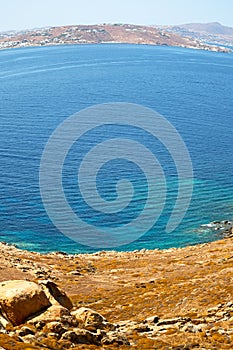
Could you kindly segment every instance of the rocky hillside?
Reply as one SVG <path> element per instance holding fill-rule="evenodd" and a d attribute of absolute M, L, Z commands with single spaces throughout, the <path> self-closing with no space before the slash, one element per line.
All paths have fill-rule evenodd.
<path fill-rule="evenodd" d="M 203 41 L 205 42 L 233 46 L 233 28 L 231 27 L 224 26 L 217 22 L 211 23 L 193 23 L 175 26 L 169 26 L 161 27 L 161 29 L 167 30 L 172 33 L 173 33 L 195 40 Z"/>
<path fill-rule="evenodd" d="M 230 51 L 224 48 L 211 46 L 207 44 L 204 44 L 195 39 L 183 37 L 178 33 L 173 33 L 166 30 L 152 27 L 126 24 L 104 24 L 100 25 L 85 25 L 69 26 L 45 28 L 36 30 L 17 32 L 12 32 L 0 33 L 0 48 L 36 46 L 67 44 L 120 43 L 140 44 L 161 45 L 176 46 L 225 52 Z"/>
<path fill-rule="evenodd" d="M 7 350 L 28 349 L 51 349 L 55 350 L 68 349 L 134 349 L 141 350 L 162 349 L 166 350 L 197 349 L 233 349 L 233 255 L 232 250 L 233 238 L 229 237 L 220 241 L 177 249 L 125 252 L 101 252 L 89 255 L 68 255 L 61 252 L 46 254 L 33 253 L 20 250 L 13 246 L 0 243 L 0 347 Z"/>
<path fill-rule="evenodd" d="M 212 22 L 210 23 L 195 23 L 185 24 L 180 27 L 182 27 L 188 29 L 188 30 L 197 32 L 202 33 L 200 32 L 212 35 L 223 35 L 227 36 L 228 35 L 233 36 L 233 28 L 225 26 L 217 22 Z"/>

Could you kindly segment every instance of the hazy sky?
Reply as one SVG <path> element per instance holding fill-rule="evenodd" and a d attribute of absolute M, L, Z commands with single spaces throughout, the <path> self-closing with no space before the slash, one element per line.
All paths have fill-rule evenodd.
<path fill-rule="evenodd" d="M 218 21 L 225 25 L 233 26 L 233 0 L 65 0 L 0 0 L 0 31 L 6 30 L 70 24 L 118 23 L 147 24 L 177 24 L 193 22 L 209 22 Z"/>

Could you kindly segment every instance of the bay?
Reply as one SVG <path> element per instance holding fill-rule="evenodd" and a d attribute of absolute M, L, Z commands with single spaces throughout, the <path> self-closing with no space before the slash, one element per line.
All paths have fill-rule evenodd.
<path fill-rule="evenodd" d="M 60 232 L 53 224 L 49 218 L 42 202 L 39 185 L 39 171 L 41 157 L 45 146 L 51 134 L 66 118 L 83 109 L 98 104 L 113 102 L 121 102 L 134 103 L 151 108 L 162 115 L 175 126 L 186 144 L 192 160 L 194 173 L 193 183 L 194 187 L 192 201 L 184 219 L 176 230 L 168 234 L 165 229 L 177 194 L 177 182 L 174 165 L 168 153 L 157 143 L 153 146 L 167 175 L 167 200 L 163 211 L 158 221 L 149 231 L 137 240 L 115 249 L 122 250 L 146 249 L 177 247 L 216 240 L 220 237 L 219 233 L 202 226 L 214 220 L 233 220 L 233 156 L 232 152 L 233 106 L 233 87 L 232 83 L 233 63 L 233 55 L 179 48 L 139 45 L 106 44 L 100 45 L 60 46 L 5 50 L 0 52 L 0 231 L 2 241 L 13 243 L 22 248 L 42 252 L 61 250 L 71 253 L 96 251 L 96 249 L 74 242 Z M 138 189 L 136 202 L 122 215 L 115 216 L 111 223 L 105 215 L 93 220 L 93 212 L 88 210 L 78 199 L 78 195 L 76 179 L 77 165 L 71 153 L 67 160 L 64 176 L 64 187 L 67 198 L 78 214 L 88 221 L 106 227 L 110 224 L 117 227 L 137 216 L 145 203 L 146 190 L 144 175 L 130 163 L 107 164 L 99 180 L 99 191 L 103 197 L 112 200 L 117 195 L 113 185 L 117 178 L 131 177 L 132 182 Z M 99 130 L 94 139 L 101 139 L 102 135 L 108 136 L 104 130 Z M 146 142 L 150 143 L 146 136 Z"/>

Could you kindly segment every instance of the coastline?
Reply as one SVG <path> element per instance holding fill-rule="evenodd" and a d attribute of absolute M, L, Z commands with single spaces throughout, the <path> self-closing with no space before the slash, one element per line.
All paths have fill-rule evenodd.
<path fill-rule="evenodd" d="M 125 332 L 133 349 L 150 349 L 154 348 L 163 349 L 178 349 L 174 346 L 182 346 L 198 344 L 195 348 L 206 349 L 222 348 L 223 343 L 225 349 L 231 349 L 233 344 L 232 326 L 233 322 L 233 307 L 229 306 L 232 301 L 233 294 L 232 283 L 233 259 L 232 250 L 233 236 L 218 241 L 180 248 L 172 248 L 164 250 L 145 250 L 130 252 L 108 252 L 104 251 L 91 254 L 78 254 L 74 255 L 58 252 L 46 254 L 34 253 L 21 250 L 9 244 L 0 243 L 1 261 L 0 281 L 16 279 L 38 282 L 48 279 L 54 282 L 66 292 L 76 307 L 86 306 L 100 313 L 110 322 L 119 325 Z M 155 315 L 163 319 L 173 319 L 156 332 L 145 323 L 147 318 Z M 81 346 L 76 349 L 98 349 L 98 346 L 90 345 Z M 185 325 L 179 326 L 174 319 L 185 319 Z M 0 337 L 0 345 L 8 349 Z M 130 347 L 122 345 L 122 350 Z M 111 348 L 120 348 L 116 346 L 112 345 Z M 211 313 L 212 307 L 216 310 Z"/>
<path fill-rule="evenodd" d="M 129 344 L 112 343 L 106 346 L 101 344 L 101 349 L 154 349 L 172 349 L 176 350 L 201 349 L 233 349 L 233 289 L 232 285 L 233 267 L 233 255 L 232 251 L 233 235 L 232 222 L 226 221 L 216 221 L 204 225 L 204 230 L 210 228 L 211 234 L 216 232 L 219 239 L 206 243 L 195 244 L 177 248 L 161 249 L 144 249 L 127 252 L 105 251 L 71 254 L 58 251 L 47 253 L 28 251 L 17 248 L 14 244 L 0 243 L 1 256 L 0 261 L 0 281 L 15 280 L 28 281 L 40 285 L 45 280 L 50 281 L 66 292 L 76 309 L 81 307 L 90 308 L 101 314 L 123 334 L 127 337 Z M 1 311 L 0 313 L 0 347 L 7 350 L 38 349 L 62 350 L 70 347 L 61 338 L 55 331 L 47 332 L 47 328 L 36 330 L 25 329 L 28 323 L 9 329 L 1 328 Z M 100 345 L 96 345 L 91 343 L 71 345 L 73 349 L 100 349 Z M 61 327 L 60 317 L 52 321 Z M 94 329 L 95 337 L 104 336 L 104 331 L 97 334 Z M 224 198 L 224 194 L 222 190 L 219 195 Z M 16 228 L 19 222 L 14 220 Z M 24 242 L 30 244 L 30 238 Z M 196 204 L 200 205 L 199 196 Z M 75 335 L 72 328 L 71 337 Z M 66 331 L 71 332 L 68 325 Z M 35 222 L 31 224 L 34 229 Z"/>
<path fill-rule="evenodd" d="M 233 52 L 233 50 L 220 45 L 217 45 L 206 43 L 202 40 L 198 40 L 187 36 L 185 37 L 181 35 L 167 31 L 163 28 L 157 28 L 153 26 L 149 26 L 126 24 L 108 24 L 83 25 L 72 25 L 49 27 L 31 30 L 24 30 L 17 32 L 8 32 L 0 34 L 0 49 L 34 47 L 65 45 L 106 44 L 134 44 L 145 45 L 162 46 L 177 47 L 227 53 Z"/>
<path fill-rule="evenodd" d="M 20 44 L 15 46 L 0 47 L 0 52 L 3 51 L 13 49 L 24 49 L 29 48 L 48 47 L 69 46 L 76 45 L 74 46 L 96 45 L 106 45 L 111 44 L 115 45 L 119 44 L 124 45 L 135 45 L 161 47 L 159 46 L 164 46 L 172 48 L 181 48 L 185 49 L 198 50 L 210 52 L 223 53 L 233 53 L 233 49 L 222 47 L 224 46 L 217 46 L 205 44 L 201 45 L 203 46 L 179 45 L 155 44 L 151 43 L 143 43 L 121 42 L 117 42 L 111 41 L 113 42 L 103 42 L 95 43 L 97 42 L 89 43 L 67 43 L 55 44 L 57 43 L 49 44 L 43 44 L 45 45 L 38 44 L 22 46 Z"/>

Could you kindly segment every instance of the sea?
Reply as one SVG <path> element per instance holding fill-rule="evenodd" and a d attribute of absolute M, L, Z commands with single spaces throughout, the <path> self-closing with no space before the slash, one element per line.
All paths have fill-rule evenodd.
<path fill-rule="evenodd" d="M 0 51 L 0 240 L 13 244 L 20 248 L 43 253 L 54 251 L 70 253 L 89 253 L 101 250 L 131 251 L 141 249 L 167 249 L 173 247 L 181 247 L 218 240 L 223 236 L 221 230 L 215 230 L 210 223 L 214 221 L 233 220 L 233 66 L 233 54 L 221 53 L 175 47 L 119 44 L 98 44 L 94 45 L 72 45 L 10 49 Z M 47 143 L 57 128 L 70 117 L 85 109 L 107 104 L 141 106 L 156 112 L 172 125 L 185 143 L 192 163 L 193 177 L 188 179 L 193 185 L 192 197 L 180 223 L 170 233 L 166 228 L 180 188 L 186 179 L 178 179 L 175 161 L 163 143 L 151 139 L 152 135 L 136 127 L 112 124 L 112 128 L 100 125 L 72 145 L 63 163 L 62 176 L 63 193 L 70 207 L 83 224 L 79 227 L 70 225 L 71 235 L 64 234 L 48 212 L 42 197 L 40 182 L 41 160 Z M 82 196 L 77 179 L 83 154 L 100 144 L 116 138 L 119 132 L 124 140 L 129 138 L 140 143 L 156 157 L 165 175 L 166 190 L 163 208 L 156 219 L 143 233 L 136 232 L 135 239 L 127 239 L 123 245 L 121 239 L 118 244 L 107 244 L 91 245 L 88 240 L 90 227 L 98 239 L 98 229 L 122 229 L 124 237 L 131 234 L 126 227 L 145 209 L 148 193 L 147 177 L 138 164 L 134 164 L 126 148 L 126 157 L 115 157 L 116 143 L 106 144 L 113 159 L 104 163 L 96 177 L 98 195 L 107 205 L 118 198 L 117 186 L 120 181 L 126 180 L 132 191 L 132 202 L 114 213 L 98 211 L 98 206 L 93 209 Z M 53 181 L 51 181 L 50 199 L 54 207 L 59 207 L 61 221 L 70 222 L 53 192 Z M 87 173 L 92 174 L 94 167 L 93 160 L 88 163 Z M 87 238 L 79 240 L 79 235 Z M 85 124 L 90 123 L 88 116 Z M 147 162 L 147 153 L 143 157 Z M 88 187 L 88 178 L 84 186 Z"/>

